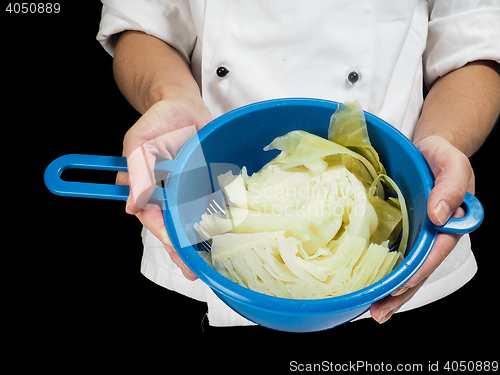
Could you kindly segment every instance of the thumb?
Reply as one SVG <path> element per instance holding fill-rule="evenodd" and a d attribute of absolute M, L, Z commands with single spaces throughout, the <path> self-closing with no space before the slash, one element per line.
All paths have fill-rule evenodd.
<path fill-rule="evenodd" d="M 419 142 L 418 147 L 427 161 L 435 177 L 435 185 L 430 194 L 428 199 L 427 206 L 428 215 L 431 221 L 436 225 L 443 226 L 460 206 L 467 191 L 474 192 L 474 175 L 468 158 L 448 141 L 440 136 L 431 136 Z"/>

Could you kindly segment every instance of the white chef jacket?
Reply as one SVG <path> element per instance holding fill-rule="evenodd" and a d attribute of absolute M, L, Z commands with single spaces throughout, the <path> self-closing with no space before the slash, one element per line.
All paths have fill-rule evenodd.
<path fill-rule="evenodd" d="M 200 86 L 203 99 L 214 118 L 240 106 L 263 100 L 284 97 L 306 97 L 327 99 L 342 102 L 358 99 L 364 109 L 375 114 L 399 129 L 411 139 L 422 107 L 423 80 L 429 88 L 437 78 L 472 61 L 482 59 L 500 61 L 500 0 L 467 1 L 453 2 L 446 0 L 386 0 L 382 1 L 306 0 L 103 0 L 102 18 L 97 38 L 108 52 L 113 56 L 117 33 L 127 30 L 138 30 L 157 37 L 177 49 L 189 63 L 194 77 Z M 208 303 L 210 324 L 218 326 L 253 324 L 230 309 L 200 280 L 188 281 L 170 259 L 159 240 L 144 228 L 143 233 L 144 253 L 141 270 L 146 277 L 167 288 Z M 410 301 L 403 307 L 402 311 L 418 307 L 448 295 L 468 282 L 477 269 L 467 234 Z"/>

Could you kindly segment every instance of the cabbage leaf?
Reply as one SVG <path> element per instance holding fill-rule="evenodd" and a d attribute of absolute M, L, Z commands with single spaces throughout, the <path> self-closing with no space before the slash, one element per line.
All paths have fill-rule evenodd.
<path fill-rule="evenodd" d="M 363 111 L 358 100 L 351 103 L 346 103 L 339 108 L 332 116 L 328 133 L 328 139 L 333 142 L 340 144 L 349 149 L 365 157 L 375 169 L 378 174 L 386 174 L 385 168 L 380 161 L 378 154 L 372 146 L 370 141 Z"/>

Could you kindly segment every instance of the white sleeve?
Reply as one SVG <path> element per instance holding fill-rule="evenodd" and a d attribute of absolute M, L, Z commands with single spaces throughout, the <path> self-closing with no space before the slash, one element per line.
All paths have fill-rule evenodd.
<path fill-rule="evenodd" d="M 427 86 L 430 87 L 436 79 L 472 61 L 481 60 L 492 60 L 500 62 L 500 0 L 469 0 L 465 1 L 429 0 L 430 14 L 427 43 L 426 49 L 424 53 L 424 78 Z"/>
<path fill-rule="evenodd" d="M 164 41 L 180 52 L 188 62 L 196 41 L 196 34 L 188 1 L 184 0 L 102 0 L 103 6 L 99 32 L 97 38 L 107 52 L 113 56 L 116 44 L 116 34 L 127 30 L 134 30 L 141 31 L 158 38 Z"/>

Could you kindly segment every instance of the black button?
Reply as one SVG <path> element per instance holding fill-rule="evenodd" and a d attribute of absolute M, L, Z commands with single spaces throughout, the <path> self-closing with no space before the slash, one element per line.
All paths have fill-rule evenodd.
<path fill-rule="evenodd" d="M 356 83 L 359 79 L 360 78 L 358 73 L 355 71 L 353 71 L 349 73 L 347 78 L 350 83 L 352 84 Z"/>
<path fill-rule="evenodd" d="M 221 66 L 217 68 L 216 73 L 218 77 L 222 78 L 226 77 L 229 72 L 229 70 L 225 67 L 223 66 Z"/>

